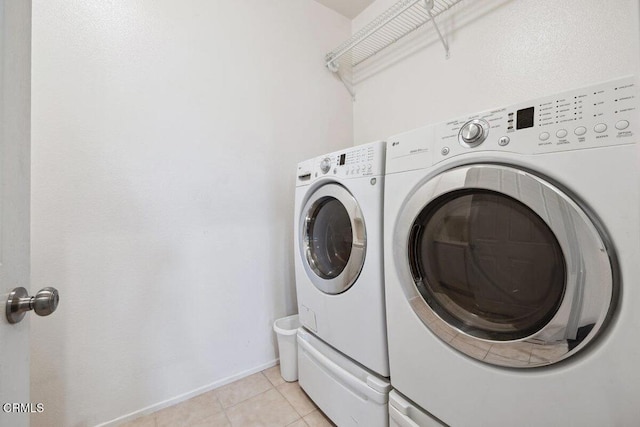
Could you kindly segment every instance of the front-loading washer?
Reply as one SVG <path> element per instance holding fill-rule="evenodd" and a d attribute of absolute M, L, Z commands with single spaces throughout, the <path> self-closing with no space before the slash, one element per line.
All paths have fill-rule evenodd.
<path fill-rule="evenodd" d="M 296 182 L 294 232 L 296 285 L 300 320 L 304 329 L 298 333 L 299 353 L 299 384 L 322 410 L 339 425 L 352 425 L 385 426 L 388 421 L 389 368 L 387 347 L 382 246 L 382 225 L 385 151 L 385 142 L 375 142 L 335 152 L 302 162 L 298 165 Z"/>
<path fill-rule="evenodd" d="M 640 324 L 640 153 L 637 142 L 640 119 L 636 78 L 629 77 L 420 128 L 388 139 L 385 185 L 385 277 L 391 377 L 393 388 L 434 419 L 451 426 L 629 426 L 640 421 L 640 340 L 636 339 Z"/>

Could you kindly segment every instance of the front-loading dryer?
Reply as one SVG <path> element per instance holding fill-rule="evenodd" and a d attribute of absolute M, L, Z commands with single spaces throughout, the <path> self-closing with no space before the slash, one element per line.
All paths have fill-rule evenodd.
<path fill-rule="evenodd" d="M 299 348 L 299 380 L 301 386 L 324 412 L 339 425 L 387 425 L 388 378 L 389 374 L 385 313 L 382 234 L 385 142 L 376 142 L 335 152 L 302 162 L 298 165 L 296 181 L 294 230 L 296 285 L 300 320 L 304 329 L 298 334 Z"/>
<path fill-rule="evenodd" d="M 640 340 L 636 339 L 640 324 L 640 157 L 637 141 L 640 121 L 636 78 L 630 77 L 432 125 L 389 138 L 385 184 L 385 269 L 390 362 L 392 386 L 439 422 L 454 426 L 575 426 L 634 425 L 640 420 Z"/>

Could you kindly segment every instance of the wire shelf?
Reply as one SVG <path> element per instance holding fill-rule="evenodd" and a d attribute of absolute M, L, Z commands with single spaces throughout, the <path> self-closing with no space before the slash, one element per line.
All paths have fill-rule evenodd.
<path fill-rule="evenodd" d="M 339 71 L 345 67 L 352 69 L 392 44 L 426 24 L 427 22 L 432 21 L 445 50 L 447 57 L 449 49 L 436 24 L 434 18 L 451 8 L 462 0 L 401 0 L 356 33 L 351 37 L 325 56 L 326 65 L 329 70 L 338 74 L 353 95 L 352 89 Z"/>

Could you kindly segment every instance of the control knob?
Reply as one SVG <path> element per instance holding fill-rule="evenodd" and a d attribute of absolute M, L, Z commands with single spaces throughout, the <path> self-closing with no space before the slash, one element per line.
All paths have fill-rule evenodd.
<path fill-rule="evenodd" d="M 320 166 L 321 171 L 325 174 L 330 170 L 331 166 L 331 160 L 328 156 L 321 161 Z"/>
<path fill-rule="evenodd" d="M 475 147 L 479 145 L 487 138 L 489 126 L 485 120 L 476 119 L 467 122 L 462 126 L 459 132 L 459 141 L 462 146 L 469 148 Z"/>

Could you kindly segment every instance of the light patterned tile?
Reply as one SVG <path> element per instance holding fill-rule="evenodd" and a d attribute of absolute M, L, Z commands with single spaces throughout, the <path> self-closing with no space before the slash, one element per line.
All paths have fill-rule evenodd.
<path fill-rule="evenodd" d="M 304 421 L 308 424 L 309 427 L 336 427 L 321 411 L 317 410 L 304 417 Z"/>
<path fill-rule="evenodd" d="M 459 342 L 472 346 L 476 347 L 482 350 L 489 351 L 493 344 L 491 342 L 479 340 L 470 336 L 462 334 L 458 334 L 451 342 L 452 346 Z"/>
<path fill-rule="evenodd" d="M 226 410 L 227 416 L 231 422 L 233 427 L 284 427 L 299 419 L 300 417 L 295 410 L 277 390 L 272 389 L 246 400 Z"/>
<path fill-rule="evenodd" d="M 528 364 L 533 346 L 533 343 L 521 342 L 516 343 L 510 343 L 508 346 L 492 345 L 486 358 L 485 359 L 486 361 L 489 357 L 496 356 L 508 360 L 512 360 L 520 366 Z"/>
<path fill-rule="evenodd" d="M 211 391 L 195 397 L 179 404 L 167 408 L 160 411 L 155 414 L 155 418 L 157 427 L 173 427 L 188 426 L 193 423 L 222 412 L 222 407 L 216 396 L 215 392 Z"/>
<path fill-rule="evenodd" d="M 294 408 L 300 416 L 304 417 L 305 416 L 317 409 L 317 407 L 300 387 L 298 382 L 288 383 L 285 382 L 276 388 Z"/>
<path fill-rule="evenodd" d="M 224 412 L 222 412 L 189 425 L 189 427 L 231 427 L 231 424 Z"/>
<path fill-rule="evenodd" d="M 175 405 L 164 409 L 157 412 L 155 416 L 156 426 L 161 427 L 186 427 L 190 421 L 197 421 L 195 420 L 189 420 L 189 412 L 183 406 L 179 405 Z"/>
<path fill-rule="evenodd" d="M 287 427 L 309 427 L 307 423 L 302 419 L 300 419 L 291 424 L 287 425 Z"/>
<path fill-rule="evenodd" d="M 262 393 L 272 388 L 272 385 L 266 377 L 259 372 L 222 387 L 215 390 L 215 392 L 224 409 L 237 404 L 247 399 Z"/>
<path fill-rule="evenodd" d="M 469 341 L 465 336 L 459 335 L 451 341 L 450 344 L 451 345 L 460 351 L 466 354 L 476 358 L 480 360 L 484 359 L 488 352 L 490 345 L 485 348 L 481 348 L 469 342 Z"/>
<path fill-rule="evenodd" d="M 539 345 L 532 348 L 530 361 L 533 363 L 551 363 L 564 355 L 568 350 L 568 345 L 565 343 L 558 343 L 554 345 L 545 346 Z"/>
<path fill-rule="evenodd" d="M 439 323 L 434 323 L 430 325 L 429 326 L 439 338 L 448 343 L 452 341 L 459 334 L 457 334 L 446 328 Z"/>
<path fill-rule="evenodd" d="M 262 372 L 275 388 L 286 381 L 281 377 L 280 366 L 281 365 L 277 365 L 275 366 L 267 369 L 263 371 Z"/>
<path fill-rule="evenodd" d="M 524 361 L 512 358 L 502 356 L 489 352 L 483 360 L 488 363 L 494 364 L 503 365 L 514 367 L 526 367 L 529 365 L 529 361 Z"/>
<path fill-rule="evenodd" d="M 119 425 L 119 427 L 156 427 L 156 424 L 154 415 L 148 415 L 141 417 L 123 424 Z"/>

